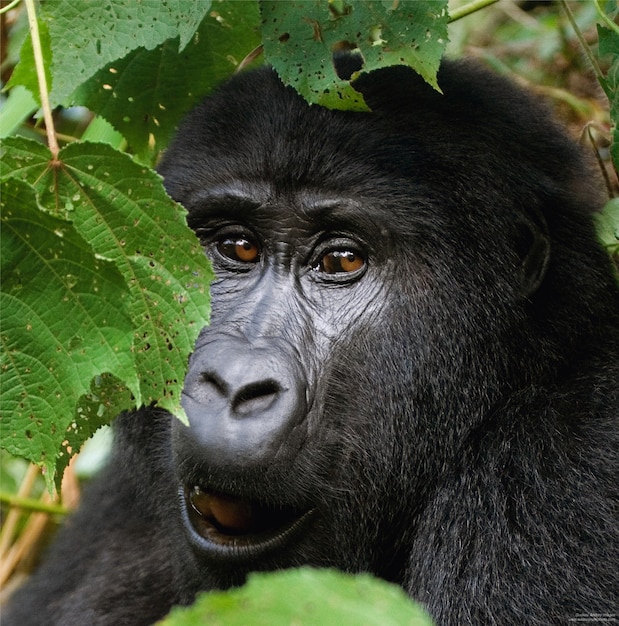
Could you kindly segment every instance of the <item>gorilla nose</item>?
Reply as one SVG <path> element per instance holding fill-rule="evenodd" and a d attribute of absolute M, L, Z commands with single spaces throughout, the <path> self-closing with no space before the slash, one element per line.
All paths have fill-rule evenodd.
<path fill-rule="evenodd" d="M 255 348 L 242 339 L 226 337 L 211 342 L 192 355 L 181 402 L 189 420 L 189 427 L 174 425 L 177 449 L 215 464 L 241 466 L 266 461 L 280 455 L 282 450 L 294 449 L 290 437 L 307 413 L 305 385 L 297 364 L 281 351 L 271 347 Z"/>
<path fill-rule="evenodd" d="M 230 411 L 230 417 L 257 417 L 272 409 L 276 409 L 276 405 L 289 394 L 289 390 L 273 379 L 253 380 L 263 367 L 259 363 L 256 369 L 249 367 L 244 358 L 237 362 L 233 361 L 228 357 L 227 361 L 218 365 L 218 370 L 223 370 L 225 378 L 215 371 L 207 371 L 198 376 L 198 380 L 193 380 L 191 369 L 188 375 L 185 385 L 185 394 L 211 410 Z"/>

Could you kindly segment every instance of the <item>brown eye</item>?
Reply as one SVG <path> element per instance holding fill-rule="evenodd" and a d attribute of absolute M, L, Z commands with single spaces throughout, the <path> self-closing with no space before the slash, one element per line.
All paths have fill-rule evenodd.
<path fill-rule="evenodd" d="M 329 252 L 322 257 L 317 269 L 322 272 L 327 274 L 350 273 L 355 272 L 363 268 L 366 260 L 359 254 L 349 250 L 335 250 Z"/>
<path fill-rule="evenodd" d="M 260 254 L 258 246 L 252 241 L 245 237 L 240 236 L 236 237 L 229 237 L 222 240 L 217 244 L 217 249 L 221 255 L 232 260 L 243 263 L 255 263 L 259 260 Z"/>

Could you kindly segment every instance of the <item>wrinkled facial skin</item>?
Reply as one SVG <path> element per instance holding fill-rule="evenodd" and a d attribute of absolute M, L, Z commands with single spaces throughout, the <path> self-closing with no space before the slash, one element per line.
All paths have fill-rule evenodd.
<path fill-rule="evenodd" d="M 314 190 L 294 191 L 282 194 L 266 183 L 256 184 L 238 180 L 219 188 L 202 190 L 189 203 L 190 221 L 213 264 L 216 278 L 212 286 L 212 323 L 202 332 L 191 359 L 182 399 L 190 424 L 173 423 L 173 447 L 189 536 L 198 554 L 243 570 L 258 560 L 266 564 L 274 553 L 295 554 L 294 547 L 313 525 L 328 528 L 326 521 L 346 499 L 346 494 L 338 494 L 332 477 L 341 472 L 345 410 L 324 410 L 347 365 L 333 357 L 357 335 L 371 333 L 385 314 L 394 265 L 386 255 L 392 246 L 389 234 L 375 215 L 358 221 L 359 201 Z"/>
<path fill-rule="evenodd" d="M 232 464 L 242 469 L 265 470 L 275 459 L 290 464 L 303 441 L 311 436 L 312 411 L 321 404 L 321 381 L 336 344 L 360 326 L 369 329 L 384 305 L 388 263 L 378 261 L 386 247 L 386 234 L 379 240 L 372 234 L 381 232 L 378 224 L 373 225 L 374 233 L 353 226 L 346 217 L 354 216 L 355 203 L 304 192 L 275 199 L 269 189 L 239 184 L 201 196 L 189 219 L 211 259 L 217 278 L 212 288 L 213 302 L 212 324 L 199 338 L 184 389 L 184 404 L 192 422 L 192 438 L 202 437 L 201 449 L 196 450 L 197 457 L 209 457 L 209 465 L 225 470 Z"/>

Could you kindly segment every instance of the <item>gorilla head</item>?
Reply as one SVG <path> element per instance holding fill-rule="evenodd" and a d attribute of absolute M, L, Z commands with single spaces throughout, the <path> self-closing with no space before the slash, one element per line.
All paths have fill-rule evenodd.
<path fill-rule="evenodd" d="M 590 214 L 599 206 L 579 150 L 552 122 L 545 108 L 515 86 L 468 63 L 445 62 L 439 74 L 440 95 L 405 67 L 371 73 L 355 82 L 372 111 L 367 113 L 337 112 L 309 105 L 266 69 L 235 76 L 187 117 L 159 167 L 171 195 L 188 209 L 188 219 L 214 265 L 212 324 L 198 337 L 182 396 L 190 426 L 151 406 L 117 418 L 114 457 L 60 537 L 46 565 L 15 598 L 3 625 L 36 625 L 43 614 L 53 624 L 150 624 L 175 605 L 191 603 L 198 591 L 241 584 L 249 571 L 310 565 L 369 572 L 396 583 L 425 604 L 439 625 L 549 626 L 583 615 L 614 613 L 619 588 L 617 502 L 619 299 L 609 261 L 596 242 Z"/>
<path fill-rule="evenodd" d="M 476 497 L 498 498 L 484 513 L 465 511 L 453 482 L 487 460 L 514 466 L 499 480 L 514 481 L 513 471 L 534 472 L 545 433 L 582 417 L 573 406 L 565 415 L 542 416 L 535 406 L 573 362 L 576 351 L 585 351 L 594 331 L 593 306 L 601 320 L 613 286 L 590 225 L 591 193 L 580 154 L 531 98 L 504 81 L 465 64 L 444 64 L 438 79 L 445 95 L 437 94 L 407 68 L 391 68 L 356 81 L 373 113 L 345 113 L 309 106 L 268 69 L 236 77 L 186 119 L 160 167 L 168 190 L 184 207 L 214 266 L 212 325 L 203 331 L 190 363 L 183 399 L 190 425 L 172 424 L 172 449 L 186 532 L 199 565 L 222 586 L 241 582 L 247 570 L 287 567 L 305 563 L 373 573 L 402 585 L 421 564 L 409 562 L 416 546 L 426 542 L 424 520 L 439 497 L 451 499 L 452 524 L 494 514 L 522 494 L 475 492 Z M 461 558 L 454 544 L 446 548 L 455 564 Z M 445 558 L 428 552 L 423 561 Z M 522 458 L 517 444 L 531 447 Z"/>

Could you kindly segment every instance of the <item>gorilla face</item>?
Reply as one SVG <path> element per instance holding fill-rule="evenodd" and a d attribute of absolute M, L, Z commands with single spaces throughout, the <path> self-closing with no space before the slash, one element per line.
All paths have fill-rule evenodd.
<path fill-rule="evenodd" d="M 536 290 L 544 275 L 548 254 L 545 225 L 534 204 L 523 206 L 526 188 L 504 192 L 505 180 L 496 177 L 498 149 L 455 124 L 445 153 L 445 132 L 410 111 L 389 110 L 386 114 L 350 114 L 309 107 L 266 70 L 237 78 L 188 119 L 160 167 L 170 194 L 188 208 L 189 219 L 214 267 L 212 324 L 202 332 L 191 359 L 182 400 L 190 426 L 173 423 L 173 449 L 183 516 L 188 537 L 199 559 L 220 564 L 233 581 L 250 569 L 268 569 L 304 563 L 374 571 L 388 580 L 401 580 L 408 538 L 414 533 L 415 512 L 423 506 L 427 485 L 444 471 L 462 443 L 509 387 L 525 375 L 512 364 L 526 358 L 529 347 L 523 300 Z M 470 149 L 479 150 L 464 176 L 453 165 Z M 408 73 L 403 78 L 432 100 L 440 98 Z M 367 99 L 381 94 L 381 86 L 368 89 Z M 510 346 L 496 353 L 495 345 Z"/>
<path fill-rule="evenodd" d="M 354 462 L 355 448 L 363 449 L 358 427 L 369 427 L 381 415 L 352 413 L 337 397 L 343 379 L 356 376 L 363 363 L 351 352 L 356 342 L 371 350 L 378 327 L 391 316 L 387 292 L 397 273 L 388 255 L 392 242 L 380 211 L 370 205 L 359 220 L 361 200 L 304 185 L 299 189 L 282 189 L 264 182 L 245 181 L 241 170 L 236 179 L 214 188 L 200 190 L 200 198 L 190 205 L 190 220 L 214 265 L 217 278 L 212 287 L 213 306 L 212 325 L 203 331 L 191 360 L 182 400 L 191 426 L 173 424 L 173 446 L 189 536 L 196 550 L 207 558 L 246 567 L 259 561 L 264 566 L 274 554 L 279 566 L 301 560 L 303 538 L 325 533 L 324 554 L 314 548 L 315 558 L 333 563 L 333 534 L 336 528 L 352 529 L 359 509 L 350 498 L 370 499 L 372 488 L 365 487 L 365 494 L 356 493 L 345 466 Z M 372 464 L 392 464 L 392 452 L 378 448 Z M 364 393 L 368 393 L 389 370 L 373 372 Z"/>

